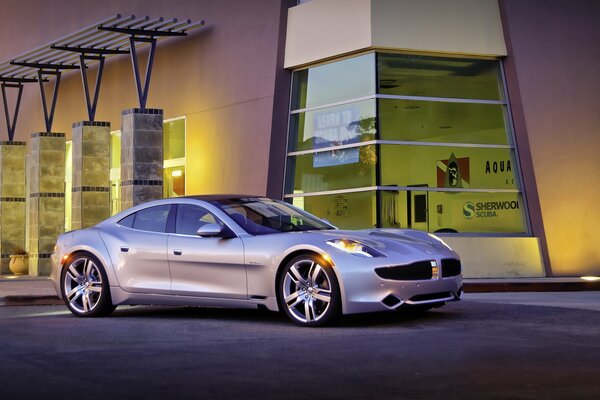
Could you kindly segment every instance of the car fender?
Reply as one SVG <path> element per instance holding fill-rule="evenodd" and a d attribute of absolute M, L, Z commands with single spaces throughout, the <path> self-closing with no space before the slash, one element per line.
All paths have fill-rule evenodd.
<path fill-rule="evenodd" d="M 119 284 L 109 252 L 98 230 L 91 228 L 63 234 L 58 244 L 62 246 L 59 250 L 61 259 L 61 271 L 71 258 L 73 254 L 80 251 L 87 252 L 95 256 L 102 264 L 107 275 L 110 286 L 118 286 Z"/>

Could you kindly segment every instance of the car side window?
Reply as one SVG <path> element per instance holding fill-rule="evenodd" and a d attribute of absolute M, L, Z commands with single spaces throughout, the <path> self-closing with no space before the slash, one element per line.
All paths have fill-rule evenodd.
<path fill-rule="evenodd" d="M 180 204 L 178 205 L 175 229 L 175 234 L 196 235 L 199 228 L 207 224 L 217 224 L 224 225 L 214 215 L 205 209 L 199 206 L 186 204 Z"/>
<path fill-rule="evenodd" d="M 171 205 L 162 205 L 160 206 L 156 206 L 141 210 L 118 222 L 122 225 L 129 226 L 134 229 L 139 230 L 165 233 L 167 221 Z M 133 220 L 129 220 L 132 216 Z"/>

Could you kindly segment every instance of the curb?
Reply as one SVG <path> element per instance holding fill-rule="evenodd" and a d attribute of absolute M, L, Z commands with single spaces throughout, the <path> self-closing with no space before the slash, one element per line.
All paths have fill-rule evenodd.
<path fill-rule="evenodd" d="M 43 295 L 45 296 L 31 295 L 14 295 L 10 296 L 6 296 L 0 299 L 0 305 L 9 306 L 18 306 L 41 305 L 62 305 L 65 303 L 57 297 L 59 296 Z"/>
<path fill-rule="evenodd" d="M 478 293 L 501 292 L 562 292 L 585 291 L 600 291 L 600 281 L 590 282 L 581 281 L 559 282 L 518 282 L 514 281 L 506 282 L 468 282 L 463 281 L 463 284 L 465 293 Z"/>

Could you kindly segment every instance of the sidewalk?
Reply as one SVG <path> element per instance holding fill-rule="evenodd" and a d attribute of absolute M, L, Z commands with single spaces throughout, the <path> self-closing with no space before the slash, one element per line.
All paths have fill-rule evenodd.
<path fill-rule="evenodd" d="M 578 278 L 501 278 L 496 279 L 463 279 L 465 293 L 516 292 L 554 292 L 577 291 L 600 291 L 600 281 L 585 281 Z M 53 285 L 49 278 L 24 276 L 20 277 L 0 276 L 0 305 L 59 305 L 64 304 L 57 296 Z"/>

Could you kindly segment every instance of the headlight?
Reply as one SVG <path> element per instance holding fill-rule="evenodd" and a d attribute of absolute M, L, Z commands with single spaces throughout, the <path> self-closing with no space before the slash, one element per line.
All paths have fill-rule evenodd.
<path fill-rule="evenodd" d="M 452 248 L 441 239 L 437 236 L 433 234 L 430 233 L 428 234 L 431 239 L 433 239 L 432 243 L 437 243 L 442 245 L 446 247 L 448 249 L 452 251 L 453 251 Z"/>
<path fill-rule="evenodd" d="M 385 257 L 385 255 L 377 250 L 376 250 L 357 241 L 344 239 L 334 239 L 326 242 L 327 244 L 337 248 L 348 253 L 358 256 L 367 257 Z"/>

